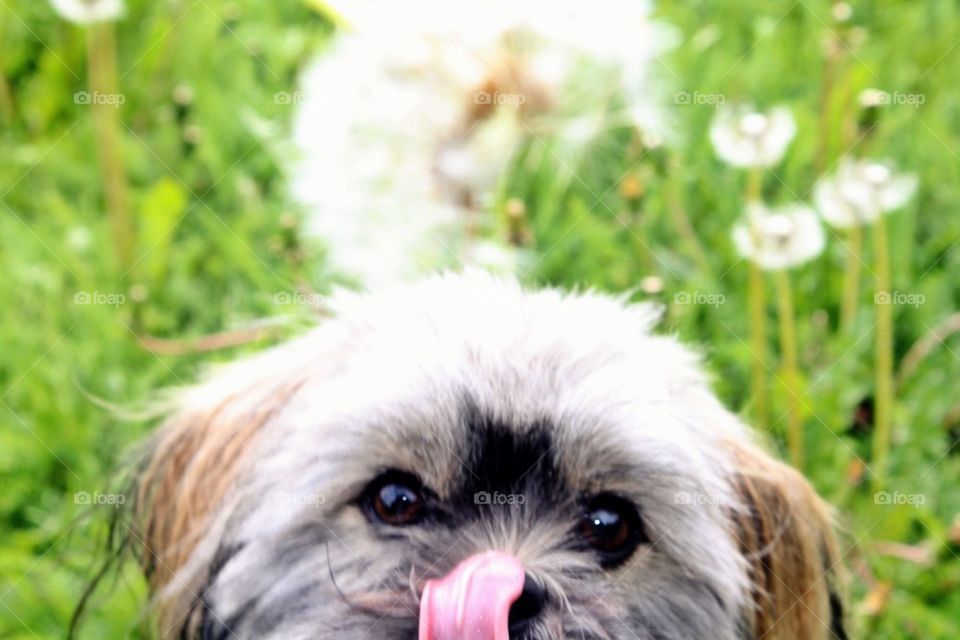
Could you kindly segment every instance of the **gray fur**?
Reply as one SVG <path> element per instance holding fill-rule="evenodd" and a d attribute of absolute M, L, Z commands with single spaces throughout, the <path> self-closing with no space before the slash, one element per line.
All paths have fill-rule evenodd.
<path fill-rule="evenodd" d="M 658 311 L 591 294 L 568 296 L 552 291 L 524 294 L 517 285 L 473 274 L 441 277 L 387 295 L 341 299 L 339 319 L 286 346 L 234 366 L 187 396 L 187 404 L 202 405 L 266 379 L 295 373 L 307 380 L 250 445 L 257 448 L 172 591 L 187 589 L 196 597 L 190 620 L 205 637 L 361 640 L 416 638 L 418 594 L 426 580 L 442 576 L 469 555 L 492 548 L 514 553 L 549 592 L 548 608 L 525 640 L 564 638 L 674 640 L 694 638 L 735 639 L 752 604 L 745 564 L 731 529 L 729 511 L 740 508 L 729 484 L 730 464 L 719 448 L 720 438 L 744 438 L 739 423 L 712 397 L 694 356 L 672 339 L 650 335 Z M 559 474 L 558 483 L 525 484 L 529 499 L 524 505 L 489 505 L 475 517 L 454 513 L 452 524 L 429 523 L 387 531 L 370 523 L 357 506 L 356 498 L 382 469 L 399 468 L 416 474 L 443 500 L 453 500 L 456 488 L 471 483 L 471 424 L 464 417 L 466 397 L 484 415 L 520 435 L 536 424 L 548 430 L 550 449 L 544 452 Z M 578 515 L 578 500 L 603 491 L 617 492 L 638 504 L 650 539 L 624 565 L 605 571 L 589 553 L 570 547 L 570 531 Z"/>

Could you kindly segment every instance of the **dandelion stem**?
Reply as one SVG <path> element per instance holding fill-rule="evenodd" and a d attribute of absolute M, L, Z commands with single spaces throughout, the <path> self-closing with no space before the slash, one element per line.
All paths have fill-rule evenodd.
<path fill-rule="evenodd" d="M 764 282 L 763 275 L 758 265 L 751 263 L 749 267 L 749 289 L 748 293 L 750 320 L 750 334 L 751 350 L 753 355 L 752 368 L 752 382 L 753 412 L 756 425 L 766 425 L 768 416 L 767 407 L 766 380 L 766 337 L 764 293 Z"/>
<path fill-rule="evenodd" d="M 753 168 L 748 172 L 747 179 L 747 185 L 746 198 L 748 203 L 757 202 L 761 199 L 762 179 L 761 171 L 757 168 Z"/>
<path fill-rule="evenodd" d="M 781 351 L 786 396 L 789 406 L 787 414 L 788 423 L 787 438 L 791 461 L 796 468 L 802 469 L 804 462 L 804 445 L 802 427 L 801 394 L 797 361 L 797 343 L 792 284 L 787 270 L 778 270 L 775 275 L 778 303 Z"/>
<path fill-rule="evenodd" d="M 885 304 L 875 304 L 877 319 L 875 339 L 875 430 L 873 448 L 874 485 L 880 488 L 884 483 L 891 436 L 891 415 L 893 403 L 893 307 L 888 299 Z M 876 282 L 876 293 L 890 295 L 890 262 L 887 232 L 885 220 L 882 215 L 877 218 L 873 228 Z"/>
<path fill-rule="evenodd" d="M 758 425 L 768 425 L 766 382 L 766 318 L 765 309 L 764 278 L 759 266 L 752 262 L 749 266 L 748 291 L 748 303 L 750 318 L 750 340 L 753 357 L 751 379 L 751 385 L 754 422 Z M 751 169 L 747 177 L 747 186 L 746 199 L 748 204 L 759 200 L 761 188 L 761 174 L 759 169 Z M 756 234 L 755 221 L 751 220 L 751 233 Z"/>
<path fill-rule="evenodd" d="M 822 173 L 831 150 L 830 138 L 832 131 L 830 120 L 834 82 L 834 76 L 838 66 L 840 52 L 840 48 L 835 41 L 835 36 L 830 35 L 831 40 L 824 62 L 821 88 L 819 121 L 819 133 L 815 163 L 817 173 Z"/>
<path fill-rule="evenodd" d="M 96 146 L 108 218 L 111 226 L 115 250 L 122 269 L 127 269 L 132 264 L 135 237 L 133 221 L 130 214 L 127 181 L 123 165 L 119 111 L 120 98 L 117 90 L 116 45 L 114 26 L 111 22 L 102 22 L 89 27 L 87 31 L 88 83 L 91 95 L 90 105 L 97 140 Z"/>
<path fill-rule="evenodd" d="M 859 294 L 859 284 L 862 259 L 861 259 L 863 236 L 861 225 L 855 225 L 848 230 L 848 237 L 846 263 L 844 278 L 844 288 L 841 315 L 842 326 L 847 329 L 853 326 L 856 316 Z"/>

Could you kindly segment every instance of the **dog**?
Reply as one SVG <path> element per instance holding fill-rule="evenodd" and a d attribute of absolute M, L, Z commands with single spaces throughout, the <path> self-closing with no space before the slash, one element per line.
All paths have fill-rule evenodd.
<path fill-rule="evenodd" d="M 599 639 L 844 639 L 843 578 L 831 511 L 800 474 L 763 452 L 738 418 L 713 396 L 697 356 L 672 337 L 657 335 L 658 307 L 592 292 L 528 291 L 512 280 L 472 272 L 439 275 L 378 294 L 334 295 L 335 318 L 287 343 L 227 367 L 178 397 L 176 409 L 152 439 L 134 491 L 128 541 L 138 552 L 151 587 L 161 636 L 193 638 L 496 640 Z"/>

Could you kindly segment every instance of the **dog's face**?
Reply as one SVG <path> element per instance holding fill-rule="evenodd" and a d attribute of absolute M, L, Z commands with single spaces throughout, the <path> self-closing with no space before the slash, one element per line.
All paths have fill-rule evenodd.
<path fill-rule="evenodd" d="M 570 638 L 842 638 L 839 601 L 832 592 L 833 540 L 820 503 L 801 479 L 751 446 L 734 418 L 720 407 L 697 371 L 695 359 L 671 339 L 649 335 L 656 313 L 596 295 L 564 297 L 555 292 L 523 293 L 515 286 L 476 276 L 439 278 L 386 296 L 356 299 L 344 304 L 340 319 L 284 347 L 235 366 L 185 396 L 181 411 L 160 434 L 140 488 L 136 529 L 161 603 L 163 632 L 208 637 L 482 640 Z"/>

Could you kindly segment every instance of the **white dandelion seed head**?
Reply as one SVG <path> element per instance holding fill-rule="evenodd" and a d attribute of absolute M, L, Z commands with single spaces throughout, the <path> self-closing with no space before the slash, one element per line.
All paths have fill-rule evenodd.
<path fill-rule="evenodd" d="M 764 223 L 765 229 L 771 243 L 779 249 L 784 250 L 788 247 L 794 232 L 795 224 L 791 217 L 782 213 L 770 213 Z"/>
<path fill-rule="evenodd" d="M 745 135 L 751 138 L 756 138 L 763 135 L 769 126 L 770 120 L 766 115 L 759 113 L 748 113 L 741 118 L 740 123 L 740 129 Z"/>
<path fill-rule="evenodd" d="M 745 221 L 737 225 L 733 231 L 734 242 L 740 254 L 766 270 L 776 270 L 795 267 L 816 257 L 822 252 L 825 245 L 825 235 L 815 212 L 805 205 L 796 204 L 770 209 L 758 203 L 748 205 Z"/>
<path fill-rule="evenodd" d="M 123 15 L 125 9 L 123 0 L 51 0 L 51 4 L 54 9 L 62 18 L 79 25 L 84 25 L 117 20 Z"/>
<path fill-rule="evenodd" d="M 537 132 L 550 131 L 571 145 L 585 145 L 606 131 L 604 120 L 592 116 L 606 112 L 609 95 L 622 95 L 624 110 L 645 133 L 656 133 L 663 109 L 652 96 L 646 76 L 652 60 L 672 43 L 672 30 L 650 18 L 651 4 L 643 0 L 605 0 L 602 12 L 577 0 L 491 0 L 485 3 L 457 3 L 446 0 L 411 0 L 402 3 L 377 0 L 326 0 L 348 25 L 302 76 L 298 92 L 287 92 L 284 103 L 296 105 L 293 136 L 298 153 L 290 165 L 293 196 L 307 208 L 306 229 L 327 244 L 332 268 L 374 288 L 477 257 L 460 253 L 467 219 L 476 220 L 488 206 L 516 150 Z M 598 87 L 585 95 L 566 90 L 585 64 L 611 70 L 610 74 L 597 74 Z M 496 255 L 486 246 L 480 256 Z"/>
<path fill-rule="evenodd" d="M 765 113 L 757 112 L 748 107 L 740 106 L 721 109 L 711 126 L 709 136 L 718 157 L 725 162 L 737 167 L 770 167 L 780 162 L 796 133 L 796 125 L 790 110 L 785 107 L 776 107 Z"/>
<path fill-rule="evenodd" d="M 841 192 L 840 186 L 834 177 L 820 179 L 814 187 L 814 201 L 818 211 L 827 223 L 836 228 L 849 228 L 862 225 L 868 222 L 861 214 L 862 207 L 855 202 L 866 198 L 855 199 L 849 193 L 845 194 Z"/>
<path fill-rule="evenodd" d="M 883 164 L 877 163 L 867 163 L 862 168 L 861 172 L 864 179 L 870 185 L 875 188 L 881 187 L 886 184 L 891 180 L 893 173 L 889 167 Z"/>
<path fill-rule="evenodd" d="M 917 186 L 917 176 L 906 174 L 897 174 L 890 163 L 871 160 L 858 160 L 844 159 L 836 174 L 820 179 L 814 189 L 814 200 L 818 211 L 827 223 L 838 228 L 848 228 L 872 223 L 881 215 L 903 206 L 913 195 Z"/>

